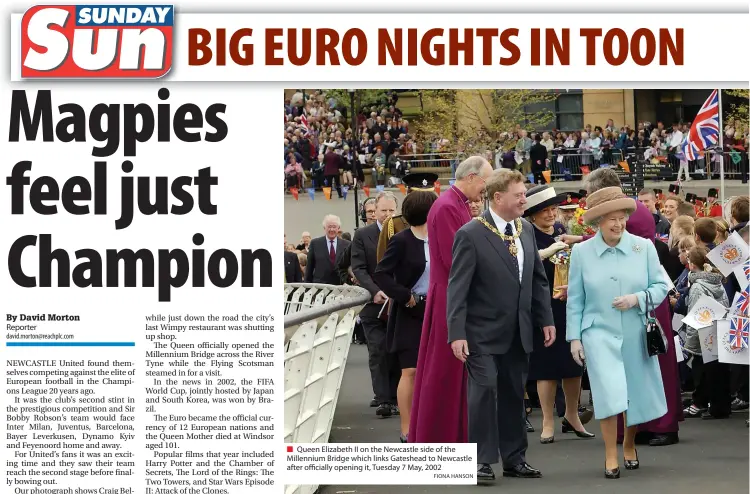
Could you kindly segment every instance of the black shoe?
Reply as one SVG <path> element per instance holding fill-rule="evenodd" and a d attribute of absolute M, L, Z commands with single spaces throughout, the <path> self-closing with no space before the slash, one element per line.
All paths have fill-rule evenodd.
<path fill-rule="evenodd" d="M 713 415 L 710 411 L 706 411 L 701 415 L 701 419 L 706 420 L 713 420 L 724 419 L 728 418 L 731 414 Z"/>
<path fill-rule="evenodd" d="M 505 477 L 528 478 L 542 478 L 542 473 L 538 470 L 532 467 L 528 463 L 524 462 L 506 470 L 504 467 L 503 474 Z"/>
<path fill-rule="evenodd" d="M 703 413 L 708 410 L 705 408 L 700 408 L 694 405 L 691 405 L 683 410 L 683 414 L 685 418 L 697 418 L 701 417 Z"/>
<path fill-rule="evenodd" d="M 635 470 L 639 468 L 639 462 L 637 450 L 635 451 L 636 455 L 636 459 L 634 460 L 629 460 L 625 459 L 624 461 L 624 465 L 626 470 Z"/>
<path fill-rule="evenodd" d="M 529 421 L 527 417 L 525 420 L 525 424 L 527 433 L 531 433 L 535 432 L 535 430 L 533 426 Z"/>
<path fill-rule="evenodd" d="M 655 434 L 649 442 L 649 446 L 666 446 L 675 444 L 679 443 L 679 438 L 678 433 L 666 433 L 664 434 Z"/>
<path fill-rule="evenodd" d="M 619 467 L 614 468 L 616 469 L 610 470 L 606 469 L 606 464 L 605 466 L 605 478 L 610 479 L 619 479 L 620 477 L 620 471 Z"/>
<path fill-rule="evenodd" d="M 400 410 L 398 406 L 394 405 L 390 405 L 391 407 L 391 409 L 392 415 L 396 416 L 400 416 Z"/>
<path fill-rule="evenodd" d="M 408 435 L 401 434 L 400 437 L 400 442 L 403 443 L 408 443 Z"/>
<path fill-rule="evenodd" d="M 379 404 L 376 410 L 376 415 L 384 418 L 389 417 L 392 415 L 392 409 L 391 405 L 386 403 Z"/>
<path fill-rule="evenodd" d="M 477 481 L 495 481 L 495 475 L 490 465 L 488 464 L 479 464 L 477 472 Z"/>
<path fill-rule="evenodd" d="M 567 419 L 563 418 L 562 421 L 562 432 L 565 433 L 574 432 L 577 437 L 582 438 L 592 438 L 596 437 L 595 434 L 584 431 L 586 430 L 580 431 L 574 429 Z"/>
<path fill-rule="evenodd" d="M 379 405 L 379 401 L 375 398 L 373 398 L 370 402 L 370 407 L 377 407 Z"/>

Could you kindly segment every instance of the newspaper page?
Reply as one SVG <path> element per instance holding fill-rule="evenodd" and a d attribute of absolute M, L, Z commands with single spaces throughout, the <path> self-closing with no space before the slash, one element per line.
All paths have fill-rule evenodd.
<path fill-rule="evenodd" d="M 736 355 L 748 346 L 746 317 L 737 317 L 717 338 L 728 351 L 707 363 L 670 321 L 694 295 L 725 307 L 731 299 L 747 315 L 746 273 L 748 180 L 748 69 L 732 48 L 746 46 L 747 1 L 683 2 L 670 13 L 642 0 L 619 6 L 533 1 L 511 7 L 483 1 L 446 5 L 423 2 L 370 4 L 283 1 L 272 3 L 215 2 L 58 4 L 4 3 L 2 109 L 4 180 L 0 188 L 5 266 L 2 282 L 3 491 L 14 494 L 463 493 L 483 484 L 495 490 L 580 492 L 606 479 L 630 477 L 627 492 L 658 490 L 748 492 L 747 479 L 724 473 L 747 469 L 747 367 Z M 665 354 L 650 356 L 646 346 L 644 295 L 649 293 L 669 345 Z M 702 253 L 726 242 L 727 259 L 739 267 L 725 279 Z M 699 246 L 682 248 L 679 239 L 693 235 Z"/>

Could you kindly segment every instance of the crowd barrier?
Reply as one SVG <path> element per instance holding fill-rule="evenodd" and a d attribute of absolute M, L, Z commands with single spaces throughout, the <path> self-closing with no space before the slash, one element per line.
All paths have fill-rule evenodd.
<path fill-rule="evenodd" d="M 592 171 L 603 165 L 614 165 L 633 156 L 639 160 L 644 158 L 644 154 L 649 148 L 639 148 L 613 149 L 603 152 L 600 158 L 596 159 L 593 154 L 574 149 L 557 148 L 552 151 L 549 158 L 549 167 L 553 179 L 580 180 L 584 174 L 582 166 L 588 167 L 588 171 Z M 722 151 L 708 150 L 703 158 L 688 162 L 688 172 L 694 178 L 718 178 L 720 170 L 719 159 L 723 157 L 724 175 L 727 179 L 746 179 L 748 171 L 748 153 L 744 151 Z M 662 177 L 669 180 L 675 180 L 681 160 L 673 153 L 667 153 L 664 157 L 672 173 L 671 177 Z"/>
<path fill-rule="evenodd" d="M 557 148 L 548 153 L 548 165 L 552 180 L 581 180 L 585 171 L 583 167 L 587 167 L 589 172 L 598 168 L 602 165 L 611 166 L 634 156 L 639 160 L 644 158 L 644 154 L 649 148 L 604 149 L 598 158 L 591 153 L 574 148 Z M 747 151 L 726 151 L 708 150 L 703 158 L 688 162 L 688 172 L 692 178 L 720 178 L 719 158 L 723 157 L 724 173 L 725 179 L 741 179 L 747 184 L 749 164 Z M 457 153 L 426 153 L 401 155 L 400 159 L 409 164 L 412 170 L 429 169 L 433 171 L 440 169 L 450 170 L 450 176 L 454 177 L 456 168 L 462 159 L 466 157 Z M 670 175 L 659 178 L 670 181 L 676 180 L 681 160 L 673 153 L 661 154 L 669 166 Z M 365 174 L 369 175 L 373 164 L 367 163 L 364 167 Z M 365 177 L 367 185 L 372 182 L 372 177 Z M 495 156 L 490 162 L 495 165 Z M 521 170 L 521 165 L 515 167 Z"/>
<path fill-rule="evenodd" d="M 295 283 L 285 285 L 285 313 L 284 322 L 285 344 L 284 371 L 284 440 L 286 444 L 299 443 L 325 443 L 329 441 L 333 418 L 340 390 L 356 317 L 361 309 L 372 298 L 367 290 L 353 286 L 338 286 L 318 284 Z M 286 485 L 284 494 L 311 494 L 317 490 L 318 485 Z"/>

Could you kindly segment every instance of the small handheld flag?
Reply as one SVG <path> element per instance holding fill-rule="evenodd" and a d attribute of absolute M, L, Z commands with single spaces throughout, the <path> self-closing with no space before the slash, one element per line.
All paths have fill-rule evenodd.
<path fill-rule="evenodd" d="M 748 340 L 750 337 L 750 319 L 743 317 L 731 317 L 729 331 L 729 340 L 730 346 L 734 349 L 749 348 Z"/>

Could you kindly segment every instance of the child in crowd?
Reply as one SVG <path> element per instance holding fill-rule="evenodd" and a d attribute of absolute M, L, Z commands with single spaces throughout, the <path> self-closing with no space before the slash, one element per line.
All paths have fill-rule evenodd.
<path fill-rule="evenodd" d="M 693 403 L 683 411 L 687 418 L 719 419 L 728 417 L 731 412 L 730 369 L 729 364 L 722 363 L 717 360 L 707 363 L 703 362 L 699 331 L 687 325 L 686 330 L 685 351 L 691 354 L 693 378 L 696 387 L 693 396 Z M 726 307 L 730 304 L 723 286 L 723 277 L 707 258 L 708 250 L 699 243 L 688 252 L 688 265 L 690 272 L 688 276 L 689 289 L 688 294 L 688 312 L 692 311 L 703 296 L 709 297 Z M 696 233 L 699 225 L 696 221 Z"/>
<path fill-rule="evenodd" d="M 716 222 L 713 218 L 706 217 L 695 219 L 694 229 L 696 245 L 704 247 L 708 252 L 715 248 L 715 242 L 718 230 Z"/>
<path fill-rule="evenodd" d="M 685 268 L 675 282 L 675 294 L 670 297 L 670 301 L 675 313 L 685 315 L 687 314 L 687 302 L 689 286 L 688 281 L 690 271 L 688 258 L 689 252 L 697 246 L 694 238 L 687 236 L 681 239 L 678 244 L 679 254 L 679 260 Z"/>
<path fill-rule="evenodd" d="M 729 235 L 730 228 L 728 223 L 724 219 L 720 218 L 714 218 L 716 225 L 717 229 L 717 233 L 716 237 L 714 241 L 715 245 L 719 245 L 726 241 Z"/>

